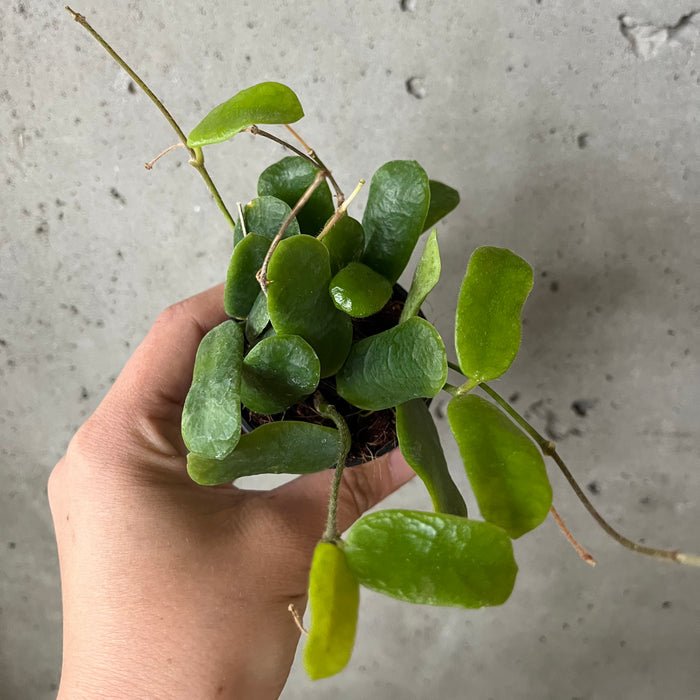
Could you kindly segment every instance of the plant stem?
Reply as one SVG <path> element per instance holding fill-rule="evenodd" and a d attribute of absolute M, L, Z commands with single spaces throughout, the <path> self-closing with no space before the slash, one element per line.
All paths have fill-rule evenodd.
<path fill-rule="evenodd" d="M 201 149 L 194 149 L 187 146 L 187 138 L 180 126 L 161 101 L 146 84 L 99 33 L 92 27 L 83 15 L 66 6 L 65 8 L 71 15 L 109 54 L 142 90 L 163 115 L 187 149 L 190 155 L 190 164 L 194 166 L 203 178 L 216 202 L 232 229 L 235 223 L 205 167 Z"/>
<path fill-rule="evenodd" d="M 561 531 L 580 557 L 584 561 L 592 566 L 596 566 L 596 562 L 593 556 L 581 546 L 571 533 L 561 517 L 558 513 L 554 506 L 551 506 L 550 511 Z"/>
<path fill-rule="evenodd" d="M 457 396 L 459 392 L 459 391 L 458 387 L 446 382 L 443 387 L 442 389 L 448 393 L 453 396 Z"/>
<path fill-rule="evenodd" d="M 345 467 L 346 458 L 351 446 L 351 438 L 348 426 L 341 414 L 317 391 L 314 397 L 314 407 L 322 417 L 332 420 L 339 432 L 338 443 L 338 455 L 334 477 L 331 488 L 329 502 L 327 524 L 322 538 L 322 542 L 336 543 L 341 539 L 337 527 L 337 508 L 339 492 L 343 471 Z"/>
<path fill-rule="evenodd" d="M 307 202 L 324 179 L 325 175 L 323 171 L 319 171 L 314 180 L 301 197 L 282 224 L 279 230 L 272 241 L 265 256 L 261 268 L 256 275 L 257 279 L 264 294 L 267 296 L 267 289 L 269 282 L 267 278 L 267 272 L 270 260 L 276 248 L 282 239 L 289 225 L 301 209 Z"/>
<path fill-rule="evenodd" d="M 358 184 L 351 194 L 348 199 L 344 200 L 337 208 L 334 214 L 324 226 L 324 227 L 317 237 L 320 241 L 333 227 L 341 217 L 345 215 L 349 206 L 354 199 L 365 184 L 366 181 L 361 178 Z"/>

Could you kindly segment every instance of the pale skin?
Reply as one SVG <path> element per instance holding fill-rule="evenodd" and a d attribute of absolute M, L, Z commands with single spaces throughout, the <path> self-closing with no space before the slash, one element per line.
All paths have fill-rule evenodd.
<path fill-rule="evenodd" d="M 222 303 L 222 285 L 168 308 L 161 314 L 96 411 L 79 430 L 49 478 L 49 499 L 55 526 L 61 570 L 64 622 L 63 663 L 59 700 L 118 698 L 160 700 L 227 698 L 264 700 L 278 698 L 287 679 L 300 634 L 288 609 L 290 602 L 303 611 L 312 550 L 324 531 L 332 472 L 305 475 L 271 491 L 244 491 L 233 486 L 199 487 L 186 474 L 186 450 L 179 433 L 182 407 L 191 380 L 195 351 L 205 332 L 226 319 Z M 412 478 L 413 473 L 398 451 L 344 473 L 338 512 L 340 530 L 347 528 L 364 512 Z"/>

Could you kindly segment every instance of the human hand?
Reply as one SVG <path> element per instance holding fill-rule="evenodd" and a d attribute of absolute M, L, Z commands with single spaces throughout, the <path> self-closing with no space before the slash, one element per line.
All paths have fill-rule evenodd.
<path fill-rule="evenodd" d="M 195 353 L 203 334 L 225 319 L 222 285 L 165 309 L 96 411 L 79 430 L 49 478 L 49 500 L 54 520 L 61 569 L 64 621 L 63 668 L 59 699 L 137 698 L 141 700 L 228 698 L 278 698 L 289 672 L 300 635 L 287 609 L 290 602 L 303 611 L 312 552 L 323 531 L 332 472 L 305 475 L 271 491 L 244 491 L 233 486 L 201 487 L 190 480 L 186 471 L 186 450 L 180 434 L 181 409 L 191 381 Z M 414 475 L 397 450 L 370 463 L 344 471 L 338 516 L 341 531 Z"/>

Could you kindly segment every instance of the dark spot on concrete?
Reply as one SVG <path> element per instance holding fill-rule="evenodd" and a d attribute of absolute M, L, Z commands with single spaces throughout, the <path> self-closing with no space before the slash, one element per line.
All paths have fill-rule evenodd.
<path fill-rule="evenodd" d="M 661 607 L 664 609 L 669 609 L 673 606 L 672 605 L 671 601 L 667 601 L 669 600 L 663 602 Z"/>
<path fill-rule="evenodd" d="M 541 635 L 539 638 L 539 642 L 541 643 L 545 643 L 547 642 L 547 638 L 545 635 Z"/>
<path fill-rule="evenodd" d="M 116 252 L 116 256 L 120 259 L 123 259 L 124 257 L 124 256 L 121 250 L 117 250 Z"/>
<path fill-rule="evenodd" d="M 49 686 L 49 690 L 51 691 L 55 691 L 58 690 L 59 685 L 55 682 L 51 682 Z"/>
<path fill-rule="evenodd" d="M 17 6 L 16 11 L 19 15 L 26 16 L 27 14 L 26 6 L 23 3 L 19 3 Z"/>
<path fill-rule="evenodd" d="M 9 542 L 8 543 L 8 548 L 12 550 L 16 549 L 16 542 L 11 541 Z"/>
<path fill-rule="evenodd" d="M 509 73 L 513 72 L 514 68 L 514 66 L 512 65 L 508 65 L 506 68 L 506 72 Z"/>
<path fill-rule="evenodd" d="M 79 313 L 78 307 L 73 304 L 71 304 L 68 308 L 73 315 L 78 315 Z"/>
<path fill-rule="evenodd" d="M 89 397 L 89 393 L 86 387 L 82 386 L 81 389 L 80 400 L 83 401 L 88 399 Z"/>
<path fill-rule="evenodd" d="M 550 291 L 555 293 L 559 291 L 559 283 L 556 281 L 552 281 L 549 286 L 550 290 Z"/>
<path fill-rule="evenodd" d="M 639 499 L 639 503 L 642 505 L 650 505 L 652 500 L 650 496 L 646 495 Z"/>
<path fill-rule="evenodd" d="M 40 223 L 35 229 L 35 233 L 39 236 L 44 237 L 48 236 L 49 232 L 49 227 L 48 222 L 44 220 L 40 222 Z"/>
<path fill-rule="evenodd" d="M 600 486 L 597 481 L 592 481 L 587 484 L 587 489 L 591 494 L 596 495 L 600 494 L 601 490 Z"/>
<path fill-rule="evenodd" d="M 619 642 L 619 646 L 622 648 L 626 646 L 626 640 L 620 640 Z"/>
<path fill-rule="evenodd" d="M 585 132 L 581 132 L 577 137 L 577 144 L 580 149 L 585 149 L 588 145 L 589 134 Z"/>
<path fill-rule="evenodd" d="M 246 62 L 250 63 L 251 61 L 252 60 L 250 55 L 245 55 L 245 58 Z"/>
<path fill-rule="evenodd" d="M 564 622 L 562 625 L 562 630 L 567 630 L 570 628 L 570 624 L 568 622 Z"/>
<path fill-rule="evenodd" d="M 104 327 L 105 324 L 103 320 L 99 319 L 98 319 L 95 324 L 96 326 L 100 328 Z"/>
<path fill-rule="evenodd" d="M 544 270 L 540 273 L 542 278 L 546 278 L 548 275 L 548 271 Z"/>
<path fill-rule="evenodd" d="M 571 407 L 572 411 L 577 415 L 581 417 L 586 417 L 589 411 L 598 403 L 598 399 L 579 399 L 572 402 Z"/>
<path fill-rule="evenodd" d="M 613 381 L 614 378 L 613 375 L 609 374 L 605 374 L 605 377 L 606 381 L 610 382 Z"/>
<path fill-rule="evenodd" d="M 520 397 L 520 396 L 519 392 L 515 392 L 510 395 L 508 399 L 509 403 L 515 403 Z"/>
<path fill-rule="evenodd" d="M 7 345 L 7 341 L 4 339 L 0 338 L 0 346 L 2 347 L 6 347 Z"/>
<path fill-rule="evenodd" d="M 136 94 L 137 90 L 135 83 L 133 81 L 129 81 L 127 88 L 127 91 L 131 94 Z"/>
<path fill-rule="evenodd" d="M 251 21 L 248 21 L 246 24 L 247 28 L 250 29 L 254 29 L 255 27 L 255 23 Z"/>
<path fill-rule="evenodd" d="M 671 336 L 675 336 L 675 330 L 672 329 L 668 329 L 667 332 L 668 335 Z"/>
<path fill-rule="evenodd" d="M 426 91 L 421 77 L 413 76 L 406 80 L 405 86 L 408 93 L 418 99 L 422 99 L 426 96 Z"/>
<path fill-rule="evenodd" d="M 404 12 L 411 12 L 415 11 L 416 4 L 416 0 L 400 0 L 400 9 Z"/>
<path fill-rule="evenodd" d="M 126 200 L 122 194 L 115 188 L 117 187 L 114 187 L 110 188 L 110 195 L 121 204 L 124 205 L 126 204 Z"/>
<path fill-rule="evenodd" d="M 56 198 L 55 203 L 56 206 L 61 207 L 65 206 L 66 204 L 67 203 L 59 198 Z"/>

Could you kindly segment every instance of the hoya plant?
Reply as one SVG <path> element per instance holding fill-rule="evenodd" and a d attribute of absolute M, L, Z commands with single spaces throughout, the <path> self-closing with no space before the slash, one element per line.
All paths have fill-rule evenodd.
<path fill-rule="evenodd" d="M 436 224 L 458 205 L 456 190 L 431 178 L 416 161 L 390 161 L 371 175 L 365 209 L 361 215 L 350 206 L 363 181 L 347 199 L 332 172 L 291 126 L 304 116 L 299 99 L 289 87 L 272 81 L 246 88 L 212 110 L 187 136 L 153 93 L 79 14 L 69 11 L 108 51 L 166 116 L 230 225 L 232 247 L 223 300 L 229 318 L 201 340 L 182 417 L 182 435 L 188 450 L 188 474 L 198 484 L 214 486 L 257 474 L 302 474 L 336 469 L 329 497 L 327 525 L 312 558 L 309 580 L 311 622 L 303 662 L 311 679 L 325 678 L 345 668 L 353 649 L 361 586 L 409 603 L 468 608 L 502 605 L 512 592 L 518 570 L 511 542 L 538 527 L 551 511 L 583 559 L 594 565 L 594 559 L 571 537 L 555 510 L 543 458 L 552 457 L 595 520 L 621 544 L 640 553 L 683 564 L 700 565 L 700 557 L 640 545 L 618 534 L 595 510 L 550 442 L 546 440 L 489 385 L 512 365 L 521 343 L 521 311 L 534 282 L 531 265 L 509 250 L 483 245 L 472 252 L 458 296 L 454 340 L 455 363 L 448 361 L 445 341 L 419 309 L 440 278 L 441 264 Z M 337 530 L 336 511 L 343 470 L 397 445 L 426 488 L 433 511 L 381 510 L 365 515 L 344 534 Z M 293 154 L 264 168 L 259 177 L 256 196 L 232 215 L 205 169 L 204 149 L 244 132 L 267 138 L 285 146 Z M 481 518 L 471 517 L 450 472 L 428 403 L 443 390 L 451 396 L 446 412 Z M 408 291 L 396 284 L 417 246 L 421 254 Z M 449 369 L 462 378 L 457 385 L 447 382 Z M 278 125 L 281 135 L 264 131 L 260 125 Z"/>

